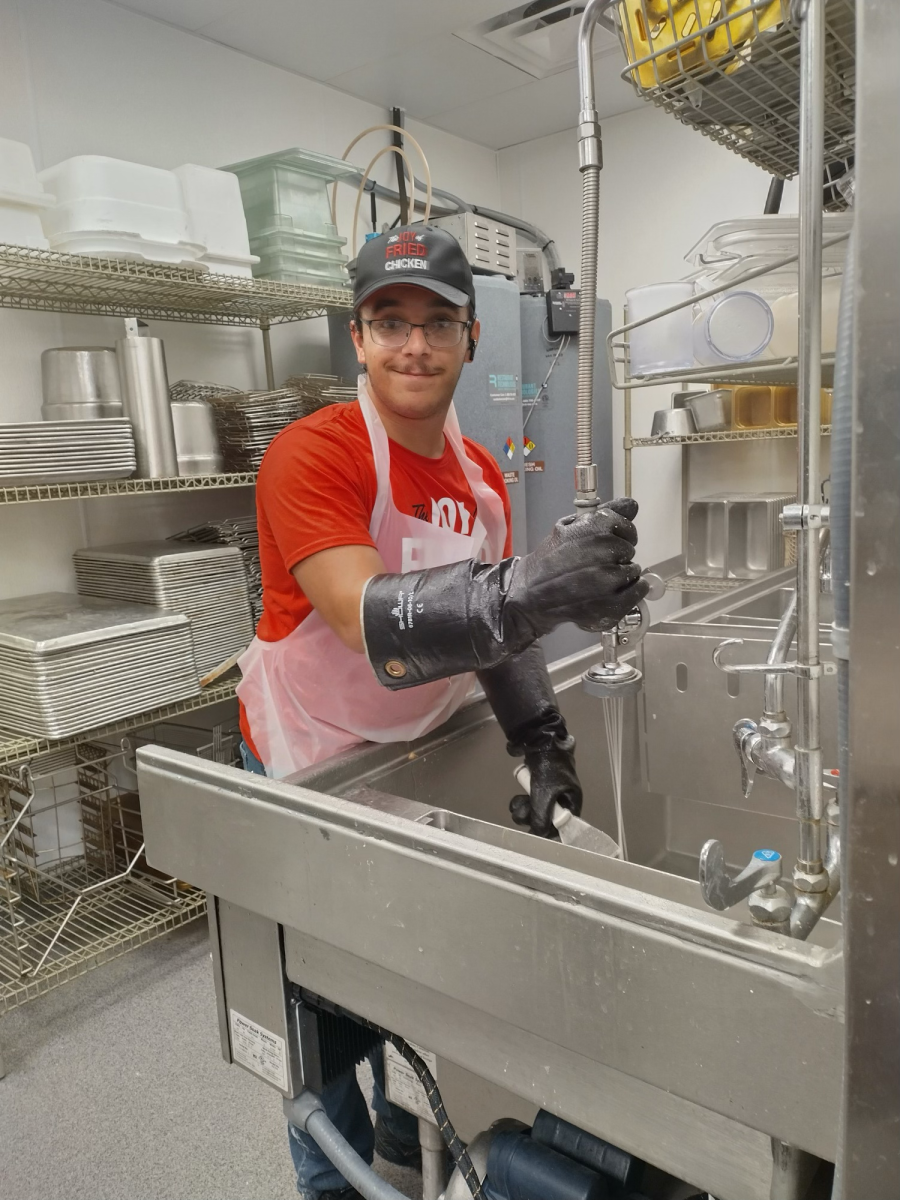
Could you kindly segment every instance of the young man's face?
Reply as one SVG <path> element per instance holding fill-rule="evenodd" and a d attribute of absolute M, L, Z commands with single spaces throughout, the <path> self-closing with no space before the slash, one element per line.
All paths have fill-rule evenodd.
<path fill-rule="evenodd" d="M 455 307 L 427 289 L 410 284 L 397 284 L 384 287 L 364 302 L 361 309 L 362 327 L 351 326 L 359 363 L 365 364 L 370 384 L 381 403 L 398 416 L 411 419 L 427 419 L 447 410 L 468 353 L 470 337 L 477 341 L 480 329 L 477 320 L 470 330 L 455 325 L 461 334 L 457 344 L 449 346 L 430 345 L 422 328 L 413 328 L 406 343 L 398 346 L 384 346 L 375 339 L 387 340 L 389 329 L 397 336 L 394 322 L 408 322 L 416 326 L 432 322 L 466 322 L 469 318 L 468 309 Z M 373 330 L 368 321 L 389 322 L 384 331 Z"/>

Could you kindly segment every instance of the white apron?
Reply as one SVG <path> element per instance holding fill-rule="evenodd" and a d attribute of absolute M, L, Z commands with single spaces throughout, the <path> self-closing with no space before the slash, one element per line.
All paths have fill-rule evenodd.
<path fill-rule="evenodd" d="M 238 662 L 243 678 L 236 691 L 245 707 L 253 740 L 269 776 L 279 779 L 321 761 L 354 744 L 367 740 L 381 743 L 416 739 L 440 725 L 459 707 L 473 685 L 472 673 L 394 691 L 380 685 L 366 656 L 349 650 L 314 609 L 289 636 L 272 643 L 255 638 Z M 484 481 L 481 467 L 467 456 L 454 407 L 449 408 L 443 433 L 463 469 L 478 508 L 470 536 L 462 535 L 399 512 L 393 504 L 390 481 L 390 452 L 387 434 L 368 393 L 365 375 L 359 376 L 358 397 L 372 446 L 377 480 L 377 492 L 369 529 L 388 573 L 404 573 L 474 558 L 497 562 L 504 555 L 506 524 L 501 497 Z"/>

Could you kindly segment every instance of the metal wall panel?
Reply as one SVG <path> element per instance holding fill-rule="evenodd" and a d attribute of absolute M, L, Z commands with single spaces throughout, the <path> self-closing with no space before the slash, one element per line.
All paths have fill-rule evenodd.
<path fill-rule="evenodd" d="M 845 1089 L 840 1164 L 843 1200 L 895 1200 L 900 1194 L 900 736 L 900 331 L 900 241 L 898 209 L 900 202 L 900 4 L 883 0 L 862 0 L 857 9 L 858 95 L 857 120 L 855 433 L 854 456 L 850 656 L 850 770 L 849 811 L 843 815 L 844 888 L 843 907 L 846 936 L 846 1036 Z"/>

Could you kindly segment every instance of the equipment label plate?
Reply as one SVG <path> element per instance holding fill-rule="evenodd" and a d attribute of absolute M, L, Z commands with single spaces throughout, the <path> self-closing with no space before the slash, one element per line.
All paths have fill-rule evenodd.
<path fill-rule="evenodd" d="M 287 1091 L 287 1067 L 286 1046 L 283 1038 L 230 1009 L 230 1020 L 233 1059 L 282 1091 Z"/>
<path fill-rule="evenodd" d="M 435 1120 L 424 1089 L 413 1069 L 390 1042 L 385 1042 L 385 1059 L 386 1093 L 387 1099 L 412 1114 L 436 1124 Z M 436 1059 L 434 1055 L 416 1046 L 412 1046 L 424 1061 L 434 1076 L 436 1071 Z"/>

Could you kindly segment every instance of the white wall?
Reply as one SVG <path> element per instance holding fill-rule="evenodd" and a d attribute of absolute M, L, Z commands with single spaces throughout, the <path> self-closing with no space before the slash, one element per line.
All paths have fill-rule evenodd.
<path fill-rule="evenodd" d="M 99 153 L 169 168 L 187 162 L 218 166 L 295 145 L 337 156 L 362 128 L 388 120 L 385 111 L 332 89 L 99 0 L 0 0 L 0 136 L 29 142 L 39 170 L 75 154 Z M 229 492 L 0 507 L 0 597 L 74 586 L 70 553 L 80 545 L 163 535 L 204 519 L 207 513 L 245 512 L 253 500 L 249 490 Z M 40 419 L 40 352 L 49 346 L 113 343 L 121 328 L 119 320 L 0 311 L 0 422 Z M 149 331 L 165 339 L 170 379 L 197 378 L 242 386 L 264 386 L 260 336 L 253 331 L 159 322 Z M 410 132 L 424 144 L 436 185 L 496 206 L 500 194 L 495 151 L 410 121 Z M 327 330 L 322 320 L 289 325 L 273 332 L 276 376 L 328 369 Z M 355 197 L 351 188 L 340 188 L 339 229 L 347 237 Z M 364 165 L 387 138 L 376 133 L 353 153 Z M 389 182 L 392 168 L 386 156 L 374 175 Z M 395 212 L 381 205 L 379 216 L 391 220 Z"/>
<path fill-rule="evenodd" d="M 762 213 L 769 182 L 768 175 L 649 105 L 602 122 L 604 167 L 601 176 L 598 294 L 611 300 L 614 324 L 621 324 L 627 288 L 683 277 L 689 269 L 683 257 L 715 221 Z M 567 131 L 505 149 L 499 154 L 502 208 L 537 224 L 557 241 L 564 264 L 578 276 L 580 255 L 581 189 L 575 132 Z M 633 451 L 633 493 L 641 504 L 641 560 L 646 566 L 680 552 L 681 449 L 672 447 Z M 765 490 L 773 483 L 788 487 L 796 477 L 796 442 L 706 447 L 692 451 L 692 495 L 718 490 Z M 668 392 L 655 388 L 633 392 L 634 434 L 649 435 L 652 412 L 669 403 Z M 617 492 L 623 488 L 622 392 L 614 392 L 614 457 Z M 796 211 L 796 187 L 787 184 L 782 211 Z"/>

